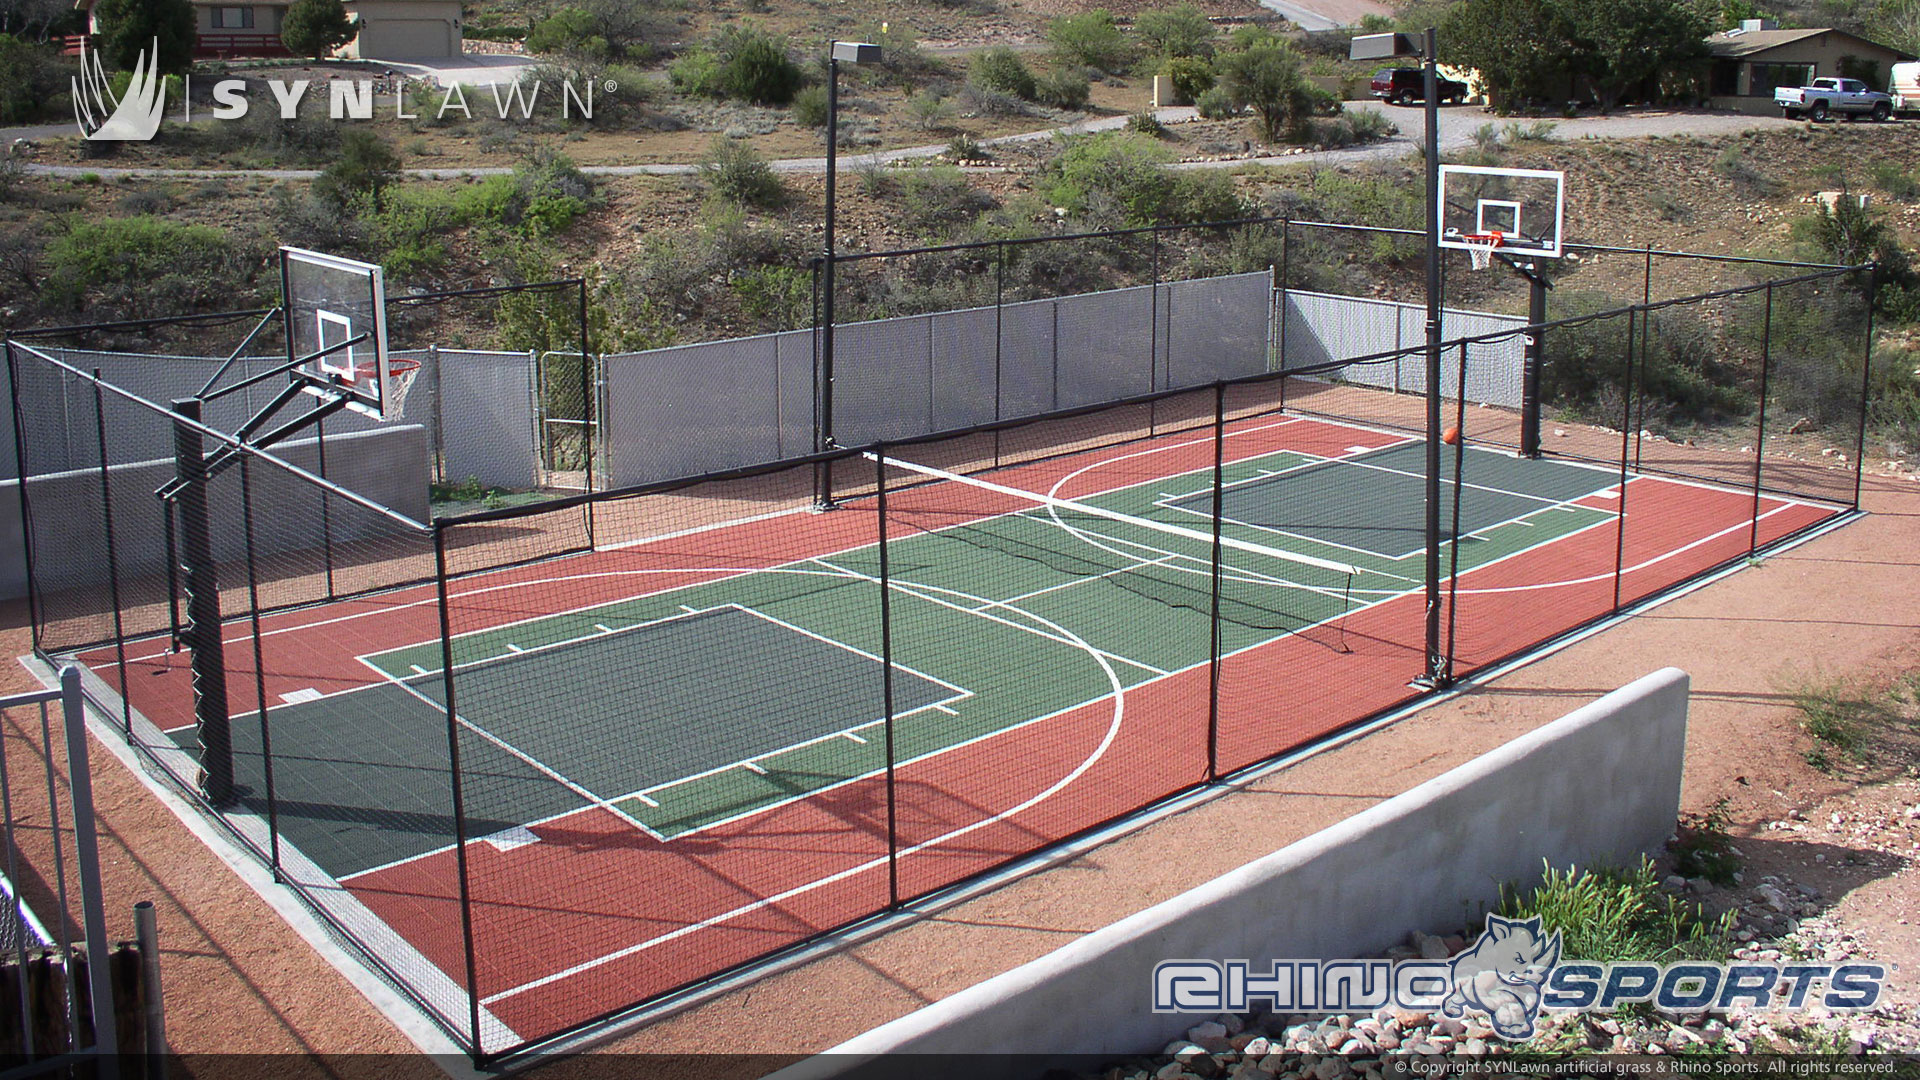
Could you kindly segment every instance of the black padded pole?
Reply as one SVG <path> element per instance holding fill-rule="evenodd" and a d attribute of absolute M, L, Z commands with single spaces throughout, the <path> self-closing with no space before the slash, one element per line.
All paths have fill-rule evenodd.
<path fill-rule="evenodd" d="M 201 765 L 200 788 L 207 801 L 214 806 L 230 805 L 234 798 L 234 773 L 217 573 L 213 558 L 203 442 L 197 425 L 201 414 L 201 402 L 193 397 L 174 401 L 171 408 L 180 420 L 175 423 L 176 504 L 180 522 L 179 559 L 186 597 L 186 621 L 182 637 L 191 654 L 191 673 Z"/>

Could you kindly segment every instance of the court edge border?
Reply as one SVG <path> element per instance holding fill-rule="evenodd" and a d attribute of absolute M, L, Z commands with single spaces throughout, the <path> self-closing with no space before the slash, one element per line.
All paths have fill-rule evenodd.
<path fill-rule="evenodd" d="M 279 916 L 426 1057 L 454 1080 L 479 1080 L 497 1073 L 476 1067 L 470 1054 L 429 1011 L 392 985 L 391 980 L 339 939 L 339 933 L 295 889 L 275 880 L 268 866 L 225 833 L 202 810 L 176 791 L 165 776 L 156 775 L 127 740 L 92 685 L 85 685 L 87 724 L 95 742 L 104 748 L 158 800 L 183 826 Z M 17 658 L 22 667 L 42 685 L 58 686 L 58 666 L 46 657 L 29 654 Z M 83 680 L 90 684 L 97 678 L 83 667 Z"/>
<path fill-rule="evenodd" d="M 1627 621 L 1746 570 L 1755 562 L 1776 556 L 1868 516 L 1865 510 L 1828 503 L 1837 513 L 1745 554 L 1737 555 L 1680 582 L 1535 644 L 1491 661 L 1439 691 L 1431 691 L 1332 731 L 1302 746 L 1172 794 L 1158 801 L 1095 825 L 1041 850 L 901 904 L 899 908 L 861 919 L 656 998 L 579 1023 L 571 1029 L 486 1058 L 489 1076 L 529 1070 L 623 1037 L 745 986 L 862 944 L 1031 875 L 1071 861 L 1169 817 L 1249 787 L 1258 780 L 1356 740 L 1550 656 Z"/>

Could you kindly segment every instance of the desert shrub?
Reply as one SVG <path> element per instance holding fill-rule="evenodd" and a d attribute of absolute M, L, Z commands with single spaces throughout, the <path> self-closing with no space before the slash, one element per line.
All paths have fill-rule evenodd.
<path fill-rule="evenodd" d="M 900 204 L 901 222 L 910 231 L 919 236 L 946 236 L 977 219 L 981 214 L 997 205 L 992 196 L 973 187 L 962 172 L 952 165 L 909 170 L 900 180 Z"/>
<path fill-rule="evenodd" d="M 785 186 L 768 162 L 744 141 L 729 139 L 723 136 L 714 140 L 707 156 L 699 165 L 700 174 L 714 194 L 724 200 L 741 205 L 766 208 L 776 207 L 784 203 L 787 194 Z"/>
<path fill-rule="evenodd" d="M 1203 171 L 1177 173 L 1166 168 L 1174 153 L 1147 136 L 1130 133 L 1107 133 L 1070 140 L 1064 150 L 1045 167 L 1035 188 L 1052 205 L 1098 224 L 1150 225 L 1228 219 L 1240 216 L 1240 204 L 1229 177 Z"/>
<path fill-rule="evenodd" d="M 1216 81 L 1211 63 L 1203 58 L 1188 56 L 1177 56 L 1167 60 L 1162 68 L 1162 72 L 1171 82 L 1176 92 L 1182 100 L 1197 103 L 1202 95 L 1214 87 Z"/>
<path fill-rule="evenodd" d="M 1022 100 L 1033 100 L 1038 89 L 1035 78 L 1019 55 L 1009 48 L 1001 46 L 985 50 L 974 57 L 969 70 L 969 82 L 984 89 L 1010 95 Z"/>
<path fill-rule="evenodd" d="M 1166 136 L 1166 129 L 1158 120 L 1151 111 L 1142 111 L 1130 115 L 1125 123 L 1128 130 L 1153 138 L 1162 138 Z"/>
<path fill-rule="evenodd" d="M 752 26 L 724 28 L 716 37 L 716 50 L 723 60 L 722 85 L 728 97 L 755 104 L 777 106 L 789 104 L 803 83 L 800 68 L 789 56 L 785 39 L 770 35 Z"/>
<path fill-rule="evenodd" d="M 1132 48 L 1115 23 L 1111 14 L 1102 8 L 1085 13 L 1056 17 L 1048 24 L 1047 37 L 1056 55 L 1064 61 L 1108 72 L 1119 72 L 1126 68 L 1132 56 Z"/>
<path fill-rule="evenodd" d="M 794 96 L 791 109 L 793 118 L 796 123 L 806 127 L 824 128 L 828 121 L 829 106 L 827 88 L 823 86 L 810 86 L 801 90 Z"/>
<path fill-rule="evenodd" d="M 1019 116 L 1030 115 L 1032 111 L 1023 100 L 1012 94 L 986 88 L 969 82 L 960 92 L 959 96 L 967 113 L 978 116 Z"/>
<path fill-rule="evenodd" d="M 1186 57 L 1205 57 L 1211 54 L 1216 33 L 1215 27 L 1199 9 L 1187 2 L 1171 7 L 1140 12 L 1135 20 L 1134 30 L 1144 47 L 1154 55 L 1167 58 Z"/>
<path fill-rule="evenodd" d="M 725 98 L 727 92 L 723 59 L 711 49 L 702 47 L 689 50 L 674 60 L 668 69 L 669 80 L 674 89 L 683 95 L 714 98 Z"/>
<path fill-rule="evenodd" d="M 234 285 L 242 261 L 226 231 L 207 225 L 190 225 L 144 216 L 69 221 L 65 232 L 51 240 L 45 248 L 43 293 L 49 304 L 71 310 L 88 309 L 90 316 L 104 321 L 207 309 L 215 304 L 235 307 Z"/>
<path fill-rule="evenodd" d="M 1320 109 L 1328 95 L 1306 80 L 1303 70 L 1301 56 L 1289 43 L 1275 39 L 1263 40 L 1235 35 L 1240 40 L 1253 40 L 1255 44 L 1223 53 L 1214 65 L 1220 81 L 1237 104 L 1251 106 L 1259 116 L 1263 135 L 1269 142 L 1299 135 L 1305 128 L 1307 118 Z"/>
<path fill-rule="evenodd" d="M 271 207 L 274 232 L 283 243 L 311 249 L 348 253 L 364 251 L 367 239 L 367 228 L 352 207 L 343 205 L 334 199 L 318 196 L 310 188 L 302 191 L 290 185 L 282 185 L 274 190 Z"/>
<path fill-rule="evenodd" d="M 1214 86 L 1205 91 L 1195 99 L 1196 108 L 1202 118 L 1213 120 L 1229 119 L 1237 115 L 1238 110 L 1233 101 L 1232 96 L 1224 87 Z"/>
<path fill-rule="evenodd" d="M 952 161 L 978 161 L 990 159 L 991 155 L 979 141 L 969 134 L 963 132 L 952 139 L 942 155 Z"/>
<path fill-rule="evenodd" d="M 401 165 L 399 156 L 386 141 L 371 131 L 361 128 L 351 128 L 342 137 L 339 155 L 313 182 L 313 194 L 323 200 L 344 208 L 357 198 L 364 198 L 376 209 L 381 206 L 386 189 L 401 179 Z"/>
<path fill-rule="evenodd" d="M 584 9 L 564 8 L 547 18 L 533 24 L 525 39 L 527 51 L 534 54 L 563 54 L 601 59 L 611 56 L 612 48 L 609 42 L 595 31 L 592 18 Z"/>
<path fill-rule="evenodd" d="M 951 123 L 954 116 L 953 106 L 948 99 L 930 91 L 924 91 L 911 95 L 904 104 L 909 122 L 921 130 L 930 132 L 944 129 Z"/>
<path fill-rule="evenodd" d="M 744 314 L 763 323 L 762 329 L 770 332 L 805 327 L 812 318 L 812 276 L 801 267 L 764 265 L 749 268 L 733 274 L 729 283 L 738 297 L 741 309 Z"/>
<path fill-rule="evenodd" d="M 1730 365 L 1707 324 L 1690 310 L 1674 308 L 1653 312 L 1646 331 L 1630 330 L 1626 318 L 1607 318 L 1554 330 L 1551 340 L 1552 362 L 1542 368 L 1542 398 L 1573 416 L 1611 425 L 1620 424 L 1630 356 L 1637 350 L 1645 359 L 1635 361 L 1633 372 L 1645 425 L 1657 431 L 1680 425 L 1723 422 L 1744 417 L 1753 405 L 1739 372 Z M 1565 292 L 1556 301 L 1556 316 L 1563 318 L 1613 309 L 1620 305 L 1613 298 L 1593 293 Z M 1629 350 L 1629 334 L 1637 332 L 1640 339 L 1634 350 Z"/>
<path fill-rule="evenodd" d="M 1035 97 L 1040 103 L 1058 108 L 1077 110 L 1085 108 L 1090 96 L 1090 81 L 1082 71 L 1068 67 L 1061 67 L 1036 77 Z"/>
<path fill-rule="evenodd" d="M 49 47 L 33 44 L 11 35 L 0 34 L 0 124 L 22 124 L 45 119 L 64 118 L 71 116 L 70 75 L 75 70 Z"/>
<path fill-rule="evenodd" d="M 1561 960 L 1599 961 L 1634 960 L 1662 962 L 1682 960 L 1725 961 L 1734 948 L 1734 912 L 1710 918 L 1701 906 L 1688 904 L 1660 890 L 1658 875 L 1651 861 L 1643 858 L 1632 870 L 1600 866 L 1560 871 L 1546 864 L 1542 882 L 1528 892 L 1513 884 L 1503 885 L 1498 915 L 1517 920 L 1541 919 L 1543 936 L 1558 931 L 1562 936 Z"/>

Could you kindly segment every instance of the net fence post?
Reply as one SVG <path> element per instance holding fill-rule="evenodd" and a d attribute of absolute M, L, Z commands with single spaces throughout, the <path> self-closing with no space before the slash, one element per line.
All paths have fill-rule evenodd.
<path fill-rule="evenodd" d="M 18 478 L 17 493 L 22 531 L 22 555 L 26 576 L 31 642 L 35 651 L 39 651 L 42 643 L 42 612 L 38 594 L 38 584 L 34 569 L 30 500 L 28 494 L 28 465 L 19 366 L 19 354 L 13 342 L 8 340 L 7 349 L 9 383 L 12 390 L 11 406 L 14 422 L 14 436 Z"/>
<path fill-rule="evenodd" d="M 454 828 L 454 842 L 466 983 L 469 1005 L 471 1052 L 477 1062 L 484 1057 L 468 859 L 463 783 L 459 742 L 459 725 L 456 702 L 445 527 L 435 522 L 433 533 L 436 572 L 435 576 L 447 731 L 449 776 Z"/>
<path fill-rule="evenodd" d="M 594 391 L 597 384 L 597 365 L 591 352 L 590 307 L 586 278 L 578 279 L 578 304 L 580 364 L 579 388 L 582 414 L 581 439 L 584 462 L 584 488 L 589 494 L 596 490 L 595 458 L 598 450 L 597 424 L 598 416 Z M 594 547 L 595 503 L 589 499 L 585 504 L 585 519 L 588 547 Z"/>
<path fill-rule="evenodd" d="M 1625 353 L 1625 366 L 1622 378 L 1622 419 L 1616 528 L 1616 569 L 1614 577 L 1612 611 L 1617 612 L 1621 605 L 1624 565 L 1625 526 L 1627 511 L 1627 491 L 1631 453 L 1631 422 L 1637 384 L 1635 372 L 1636 315 L 1643 314 L 1639 308 L 1628 308 L 1628 335 Z"/>
<path fill-rule="evenodd" d="M 876 469 L 876 499 L 882 657 L 882 681 L 884 714 L 885 786 L 887 825 L 889 908 L 897 908 L 901 901 L 898 868 L 899 846 L 897 820 L 897 796 L 894 668 L 892 633 L 886 464 L 886 447 L 877 443 L 873 453 Z"/>
<path fill-rule="evenodd" d="M 80 668 L 70 665 L 60 672 L 61 699 L 74 835 L 75 864 L 80 885 L 83 930 L 86 934 L 89 1004 L 94 1049 L 102 1058 L 99 1075 L 110 1080 L 117 1075 L 118 1035 L 111 982 L 110 941 L 106 931 L 97 834 L 88 751 Z M 77 1028 L 73 1034 L 73 1046 L 78 1050 L 81 1036 Z M 69 997 L 78 1000 L 78 988 L 69 986 Z"/>
<path fill-rule="evenodd" d="M 123 612 L 118 571 L 117 542 L 114 523 L 113 504 L 104 412 L 104 397 L 100 382 L 100 369 L 95 368 L 92 373 L 94 378 L 93 389 L 100 468 L 103 530 L 105 540 L 110 603 L 113 610 L 114 641 L 117 667 L 123 688 L 129 687 Z M 131 715 L 130 694 L 122 692 L 122 734 L 131 739 Z M 25 477 L 21 476 L 19 481 L 24 487 Z"/>
<path fill-rule="evenodd" d="M 1461 505 L 1464 488 L 1465 413 L 1468 358 L 1468 344 L 1462 341 L 1459 345 L 1458 379 L 1456 387 L 1454 474 L 1450 528 L 1448 587 L 1444 678 L 1451 683 L 1454 674 L 1457 624 Z"/>
<path fill-rule="evenodd" d="M 994 420 L 996 425 L 1004 419 L 1004 392 L 1002 351 L 1006 265 L 1006 242 L 1002 240 L 996 243 L 995 316 L 994 343 Z M 997 425 L 993 432 L 993 461 L 996 468 L 1001 464 L 1002 431 Z"/>
<path fill-rule="evenodd" d="M 428 422 L 430 445 L 430 474 L 437 483 L 447 484 L 445 469 L 447 453 L 443 405 L 444 399 L 444 383 L 440 350 L 438 343 L 429 343 L 426 348 L 425 362 L 428 375 L 427 389 L 429 396 Z"/>
<path fill-rule="evenodd" d="M 1160 226 L 1154 225 L 1150 232 L 1150 282 L 1148 294 L 1150 312 L 1149 327 L 1149 373 L 1148 392 L 1153 393 L 1161 389 L 1160 379 L 1161 374 L 1159 301 L 1160 293 Z M 1148 402 L 1148 435 L 1157 434 L 1157 399 Z"/>
<path fill-rule="evenodd" d="M 1864 302 L 1864 339 L 1862 349 L 1862 380 L 1854 471 L 1855 471 L 1852 508 L 1857 510 L 1860 506 L 1864 475 L 1864 457 L 1872 387 L 1873 341 L 1875 316 L 1874 306 L 1879 276 L 1879 263 L 1872 263 L 1864 271 L 1866 296 Z"/>
<path fill-rule="evenodd" d="M 1763 484 L 1763 458 L 1770 376 L 1772 363 L 1771 338 L 1774 292 L 1773 284 L 1769 282 L 1765 288 L 1761 365 L 1754 449 L 1753 478 L 1749 545 L 1749 556 L 1757 551 L 1758 526 Z"/>
<path fill-rule="evenodd" d="M 245 559 L 247 571 L 250 635 L 253 643 L 254 679 L 269 833 L 270 866 L 276 881 L 282 881 L 276 796 L 268 703 L 264 683 L 264 663 L 260 616 L 257 563 L 251 483 L 251 454 L 242 454 L 239 462 Z"/>
<path fill-rule="evenodd" d="M 176 475 L 180 482 L 174 501 L 180 518 L 179 559 L 186 596 L 186 621 L 182 637 L 190 651 L 197 738 L 200 747 L 201 793 L 216 807 L 230 806 L 234 797 L 233 762 L 217 572 L 212 553 L 211 526 L 202 438 L 197 427 L 202 403 L 193 397 L 173 401 Z"/>
<path fill-rule="evenodd" d="M 1214 383 L 1213 463 L 1211 486 L 1212 541 L 1210 550 L 1209 687 L 1207 742 L 1207 778 L 1210 783 L 1218 780 L 1219 703 L 1221 675 L 1222 563 L 1223 559 L 1222 536 L 1223 507 L 1224 434 L 1226 385 L 1223 380 Z"/>
<path fill-rule="evenodd" d="M 1292 222 L 1290 216 L 1281 220 L 1281 259 L 1275 274 L 1275 314 L 1269 316 L 1277 325 L 1273 333 L 1277 338 L 1277 355 L 1274 363 L 1281 374 L 1279 382 L 1279 407 L 1284 409 L 1286 404 L 1287 378 L 1285 374 L 1287 363 L 1288 296 L 1290 288 L 1291 228 Z"/>

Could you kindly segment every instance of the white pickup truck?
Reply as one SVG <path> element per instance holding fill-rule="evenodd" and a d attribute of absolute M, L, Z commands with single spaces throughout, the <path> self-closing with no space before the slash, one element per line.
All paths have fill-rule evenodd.
<path fill-rule="evenodd" d="M 1893 102 L 1889 95 L 1871 90 L 1862 82 L 1854 79 L 1823 77 L 1814 79 L 1807 87 L 1776 87 L 1774 98 L 1788 119 L 1798 119 L 1803 113 L 1815 121 L 1825 120 L 1830 114 L 1866 115 L 1877 121 L 1885 120 L 1892 114 Z"/>

